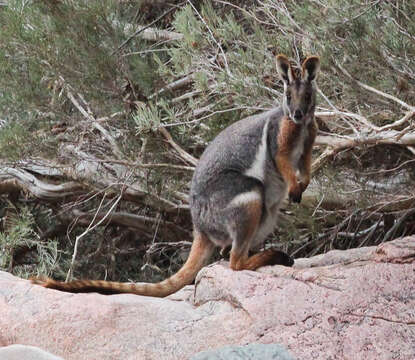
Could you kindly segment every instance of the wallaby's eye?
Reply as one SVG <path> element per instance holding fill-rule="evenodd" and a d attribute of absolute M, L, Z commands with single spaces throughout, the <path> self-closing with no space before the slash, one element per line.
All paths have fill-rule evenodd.
<path fill-rule="evenodd" d="M 291 94 L 287 93 L 286 96 L 287 102 L 290 103 L 291 101 Z"/>
<path fill-rule="evenodd" d="M 305 99 L 308 104 L 311 100 L 311 93 L 306 93 L 305 98 Z"/>

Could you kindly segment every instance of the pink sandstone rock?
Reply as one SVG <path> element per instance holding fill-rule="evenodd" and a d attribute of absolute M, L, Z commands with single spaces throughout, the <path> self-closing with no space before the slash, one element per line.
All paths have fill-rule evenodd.
<path fill-rule="evenodd" d="M 0 271 L 0 346 L 15 344 L 35 346 L 65 359 L 187 359 L 201 351 L 229 345 L 243 345 L 253 343 L 280 344 L 294 357 L 300 359 L 348 359 L 415 360 L 415 237 L 407 237 L 377 246 L 340 252 L 335 251 L 309 259 L 298 259 L 293 269 L 280 266 L 265 267 L 256 272 L 248 271 L 234 272 L 224 263 L 215 264 L 201 270 L 194 286 L 189 286 L 166 299 L 149 298 L 131 295 L 70 294 L 43 288 Z"/>

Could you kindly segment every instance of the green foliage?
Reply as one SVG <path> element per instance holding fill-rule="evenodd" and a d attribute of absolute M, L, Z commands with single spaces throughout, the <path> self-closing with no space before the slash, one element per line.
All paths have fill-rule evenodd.
<path fill-rule="evenodd" d="M 22 126 L 31 130 L 43 130 L 47 137 L 51 137 L 50 130 L 54 125 L 63 123 L 74 127 L 73 137 L 68 133 L 65 141 L 76 141 L 79 130 L 83 132 L 81 120 L 86 120 L 68 97 L 69 92 L 84 99 L 93 115 L 97 117 L 124 110 L 125 79 L 135 86 L 134 96 L 144 97 L 153 91 L 157 65 L 151 56 L 130 56 L 130 52 L 145 49 L 146 44 L 138 38 L 132 38 L 120 51 L 117 47 L 127 39 L 128 34 L 125 30 L 126 21 L 130 20 L 131 15 L 124 12 L 116 1 L 102 1 L 52 2 L 44 0 L 33 2 L 15 0 L 8 2 L 8 6 L 1 8 L 0 15 L 1 30 L 0 45 L 0 118 L 13 123 L 10 129 Z M 50 150 L 56 151 L 58 147 L 42 143 L 40 147 L 38 143 L 22 138 L 14 152 L 22 157 L 31 150 L 50 157 Z M 126 133 L 130 133 L 132 123 L 127 121 L 123 124 L 128 127 Z M 1 157 L 7 159 L 7 153 L 1 153 Z M 164 54 L 159 54 L 162 60 Z"/>
<path fill-rule="evenodd" d="M 373 94 L 365 94 L 366 107 L 362 107 L 360 102 L 361 91 L 337 72 L 337 64 L 345 66 L 352 75 L 356 75 L 363 82 L 392 95 L 396 90 L 396 80 L 398 76 L 405 76 L 406 70 L 414 67 L 415 47 L 412 35 L 415 31 L 415 26 L 411 16 L 415 11 L 413 3 L 371 2 L 330 0 L 315 2 L 288 1 L 281 3 L 269 0 L 254 5 L 248 1 L 240 3 L 241 8 L 229 6 L 222 12 L 213 6 L 213 2 L 206 2 L 200 6 L 201 19 L 194 9 L 187 5 L 176 15 L 174 23 L 175 29 L 184 35 L 184 41 L 178 42 L 169 52 L 175 77 L 187 76 L 190 71 L 196 73 L 194 89 L 210 93 L 203 103 L 192 103 L 197 106 L 211 105 L 211 111 L 229 109 L 242 110 L 242 115 L 248 115 L 260 107 L 265 108 L 273 106 L 279 100 L 281 89 L 274 66 L 274 54 L 283 52 L 295 57 L 299 63 L 306 55 L 320 54 L 322 62 L 323 72 L 318 85 L 328 97 L 339 106 L 368 115 L 385 104 Z M 192 119 L 192 112 L 184 110 L 184 122 Z"/>
<path fill-rule="evenodd" d="M 12 270 L 13 273 L 19 276 L 26 277 L 40 273 L 45 274 L 49 274 L 55 267 L 58 256 L 57 245 L 57 241 L 50 241 L 46 243 L 40 242 L 34 228 L 35 223 L 34 218 L 28 207 L 21 207 L 17 213 L 16 210 L 11 204 L 10 206 L 11 210 L 6 218 L 6 224 L 4 232 L 0 232 L 0 269 L 5 270 Z M 35 248 L 35 255 L 37 264 L 35 268 L 23 265 L 14 266 L 13 259 L 16 252 L 23 248 Z"/>
<path fill-rule="evenodd" d="M 193 47 L 198 46 L 202 46 L 205 42 L 205 30 L 203 29 L 203 25 L 196 16 L 191 6 L 187 5 L 176 15 L 175 20 L 173 24 L 175 28 L 179 33 L 183 34 L 183 42 L 181 42 L 181 48 L 189 51 L 190 52 Z"/>
<path fill-rule="evenodd" d="M 18 122 L 11 122 L 2 127 L 0 133 L 0 152 L 4 158 L 6 158 L 10 161 L 16 161 L 24 157 L 25 148 L 20 145 L 26 143 L 30 140 L 31 135 L 27 128 L 22 124 Z"/>
<path fill-rule="evenodd" d="M 161 115 L 160 116 L 159 108 L 155 104 L 151 103 L 147 107 L 143 107 L 137 110 L 133 118 L 136 124 L 138 133 L 147 132 L 151 130 L 155 130 L 159 127 L 160 123 L 160 119 Z"/>
<path fill-rule="evenodd" d="M 24 84 L 28 92 L 21 95 L 27 99 L 31 93 L 32 101 L 38 104 L 48 98 L 48 87 L 56 78 L 61 77 L 82 89 L 90 91 L 87 85 L 95 81 L 110 80 L 110 72 L 115 66 L 113 58 L 107 56 L 109 51 L 108 36 L 115 36 L 109 22 L 109 17 L 111 9 L 110 2 L 106 1 L 102 2 L 94 1 L 70 3 L 62 2 L 52 4 L 48 2 L 37 2 L 37 5 L 19 1 L 15 2 L 5 10 L 2 32 L 3 65 L 4 81 L 11 81 L 17 84 Z M 96 92 L 103 91 L 103 88 L 97 87 Z"/>

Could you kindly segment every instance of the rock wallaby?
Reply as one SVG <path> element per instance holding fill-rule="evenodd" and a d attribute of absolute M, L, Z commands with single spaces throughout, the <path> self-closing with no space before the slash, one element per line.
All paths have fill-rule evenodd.
<path fill-rule="evenodd" d="M 314 83 L 319 70 L 319 57 L 310 55 L 303 63 L 301 71 L 295 72 L 286 56 L 279 54 L 276 58 L 276 67 L 284 86 L 282 106 L 262 114 L 249 117 L 236 122 L 221 132 L 206 149 L 200 159 L 193 176 L 190 195 L 190 206 L 194 229 L 194 238 L 190 253 L 186 262 L 178 272 L 169 278 L 159 283 L 122 283 L 106 281 L 80 280 L 66 283 L 47 279 L 36 279 L 32 281 L 46 287 L 71 292 L 98 292 L 107 294 L 122 293 L 130 293 L 148 296 L 164 297 L 177 291 L 193 281 L 199 270 L 208 263 L 215 246 L 223 248 L 231 246 L 230 259 L 230 267 L 235 270 L 254 270 L 265 265 L 280 264 L 290 266 L 294 263 L 292 258 L 283 252 L 273 249 L 262 251 L 250 256 L 248 251 L 257 249 L 274 228 L 280 206 L 287 194 L 293 202 L 300 202 L 302 194 L 310 182 L 311 153 L 317 130 L 314 118 L 316 92 Z"/>

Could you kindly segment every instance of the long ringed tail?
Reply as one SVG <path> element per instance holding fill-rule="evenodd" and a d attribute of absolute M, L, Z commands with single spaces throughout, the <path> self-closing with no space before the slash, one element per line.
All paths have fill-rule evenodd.
<path fill-rule="evenodd" d="M 159 283 L 125 283 L 95 280 L 77 280 L 69 282 L 60 282 L 49 278 L 45 279 L 37 278 L 32 279 L 32 282 L 47 288 L 55 289 L 67 292 L 77 293 L 96 292 L 103 294 L 110 294 L 129 293 L 138 295 L 158 297 L 164 297 L 176 292 L 185 286 L 192 283 L 197 274 L 208 262 L 214 250 L 214 244 L 203 234 L 195 231 L 193 243 L 187 260 L 181 269 L 169 278 Z"/>

